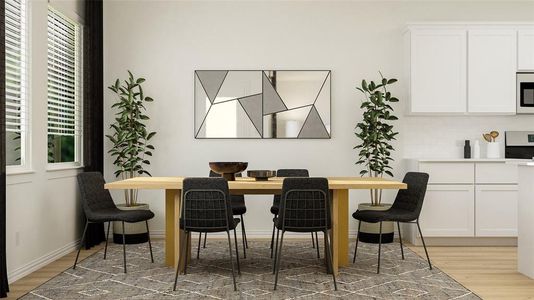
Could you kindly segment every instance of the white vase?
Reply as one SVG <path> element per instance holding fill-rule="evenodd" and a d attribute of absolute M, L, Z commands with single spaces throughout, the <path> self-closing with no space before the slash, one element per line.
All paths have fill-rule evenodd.
<path fill-rule="evenodd" d="M 500 142 L 489 142 L 491 143 L 487 143 L 487 148 L 486 157 L 489 158 L 501 158 L 501 147 Z"/>

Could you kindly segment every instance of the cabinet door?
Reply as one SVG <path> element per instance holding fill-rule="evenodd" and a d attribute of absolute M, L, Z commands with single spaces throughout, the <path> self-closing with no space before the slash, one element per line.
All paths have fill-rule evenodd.
<path fill-rule="evenodd" d="M 525 71 L 534 71 L 534 29 L 529 30 L 518 30 L 518 70 Z"/>
<path fill-rule="evenodd" d="M 426 194 L 420 218 L 421 229 L 425 237 L 474 237 L 474 185 L 429 185 Z"/>
<path fill-rule="evenodd" d="M 517 39 L 515 30 L 502 30 L 493 29 L 489 30 L 470 30 L 468 36 L 468 112 L 477 113 L 483 113 L 514 114 L 516 111 L 516 84 L 515 75 L 517 68 Z"/>
<path fill-rule="evenodd" d="M 476 222 L 476 237 L 517 237 L 518 217 L 518 189 L 517 185 L 478 185 L 476 188 L 475 203 L 476 201 L 476 212 L 475 216 Z"/>
<path fill-rule="evenodd" d="M 468 163 L 430 162 L 421 162 L 419 165 L 419 172 L 429 173 L 429 184 L 473 184 L 475 176 L 474 170 L 475 170 L 473 163 Z"/>
<path fill-rule="evenodd" d="M 411 31 L 410 54 L 410 89 L 411 113 L 464 113 L 466 109 L 466 76 L 467 72 L 466 65 L 467 50 L 466 43 L 466 30 L 428 29 L 415 29 Z"/>
<path fill-rule="evenodd" d="M 516 164 L 500 163 L 476 163 L 475 166 L 475 180 L 476 184 L 518 184 L 518 167 Z"/>

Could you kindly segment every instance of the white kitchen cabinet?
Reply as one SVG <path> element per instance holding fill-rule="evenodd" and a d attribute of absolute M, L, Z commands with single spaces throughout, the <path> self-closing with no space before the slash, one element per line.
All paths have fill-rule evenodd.
<path fill-rule="evenodd" d="M 474 185 L 429 185 L 426 194 L 420 218 L 421 229 L 425 237 L 473 237 L 475 233 L 475 228 L 474 211 L 475 207 L 474 198 Z"/>
<path fill-rule="evenodd" d="M 518 168 L 516 164 L 496 163 L 475 163 L 475 184 L 518 184 Z"/>
<path fill-rule="evenodd" d="M 476 230 L 475 235 L 478 237 L 517 237 L 518 217 L 518 185 L 477 185 L 475 197 L 475 210 Z"/>
<path fill-rule="evenodd" d="M 411 113 L 466 113 L 466 98 L 467 92 L 466 88 L 467 64 L 466 30 L 446 29 L 415 29 L 410 32 L 410 81 Z"/>
<path fill-rule="evenodd" d="M 518 31 L 518 70 L 523 71 L 534 71 L 534 29 L 522 29 Z"/>
<path fill-rule="evenodd" d="M 419 165 L 419 171 L 430 174 L 429 180 L 429 184 L 474 184 L 474 172 L 475 170 L 474 163 L 466 163 L 462 162 L 458 163 L 429 162 L 428 162 L 420 162 Z"/>
<path fill-rule="evenodd" d="M 515 74 L 517 70 L 517 31 L 512 29 L 474 29 L 468 31 L 468 95 L 467 99 L 468 105 L 468 112 L 473 113 L 482 113 L 515 114 L 516 110 L 516 85 Z"/>

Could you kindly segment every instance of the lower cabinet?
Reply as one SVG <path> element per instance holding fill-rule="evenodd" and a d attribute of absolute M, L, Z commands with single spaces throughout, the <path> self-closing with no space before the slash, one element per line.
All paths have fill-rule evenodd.
<path fill-rule="evenodd" d="M 424 236 L 433 237 L 473 237 L 475 233 L 475 214 L 474 185 L 428 185 L 426 196 L 424 201 L 420 219 L 421 228 Z"/>
<path fill-rule="evenodd" d="M 517 237 L 518 217 L 518 185 L 476 185 L 475 204 L 476 236 L 481 237 Z"/>

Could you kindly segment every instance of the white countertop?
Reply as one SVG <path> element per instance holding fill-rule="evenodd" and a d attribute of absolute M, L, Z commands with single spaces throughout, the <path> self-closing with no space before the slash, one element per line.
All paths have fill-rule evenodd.
<path fill-rule="evenodd" d="M 530 167 L 534 167 L 534 161 L 530 161 L 532 162 L 523 162 L 516 164 L 519 166 Z"/>
<path fill-rule="evenodd" d="M 444 162 L 455 163 L 474 163 L 478 162 L 495 163 L 510 163 L 525 164 L 532 160 L 524 159 L 507 159 L 503 158 L 493 159 L 483 158 L 475 159 L 453 158 L 406 158 L 409 160 L 414 160 L 420 162 Z"/>

